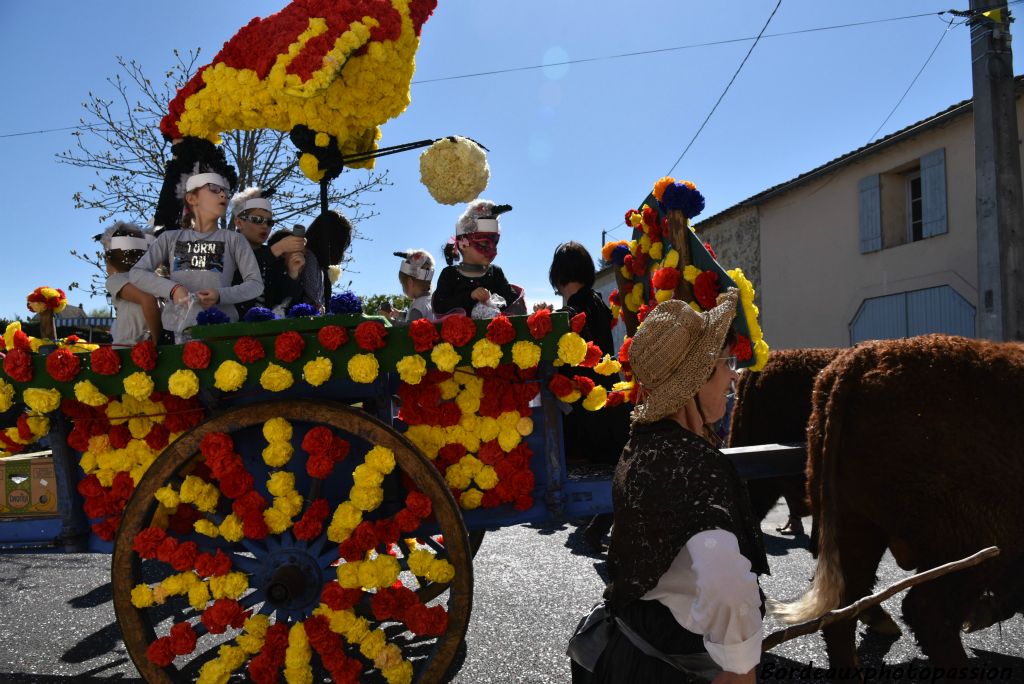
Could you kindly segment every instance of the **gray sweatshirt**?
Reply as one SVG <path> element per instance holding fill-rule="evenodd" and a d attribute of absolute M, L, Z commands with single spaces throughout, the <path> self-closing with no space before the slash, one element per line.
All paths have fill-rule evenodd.
<path fill-rule="evenodd" d="M 253 250 L 241 234 L 230 230 L 218 230 L 202 233 L 189 229 L 164 231 L 131 270 L 129 276 L 130 282 L 146 292 L 169 301 L 172 289 L 179 283 L 191 293 L 215 288 L 219 294 L 218 308 L 234 322 L 238 317 L 234 304 L 254 299 L 263 292 L 263 283 Z M 163 309 L 161 318 L 165 329 L 172 330 L 193 325 L 201 307 L 192 306 L 184 325 L 178 320 L 181 308 L 169 302 Z M 170 278 L 159 277 L 154 271 L 163 264 L 169 267 Z M 231 285 L 236 269 L 242 276 L 243 282 L 235 287 Z"/>

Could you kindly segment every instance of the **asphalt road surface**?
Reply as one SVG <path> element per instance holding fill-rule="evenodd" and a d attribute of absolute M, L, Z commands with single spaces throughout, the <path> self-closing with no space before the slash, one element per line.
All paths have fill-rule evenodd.
<path fill-rule="evenodd" d="M 487 534 L 474 565 L 475 592 L 465 654 L 452 681 L 464 684 L 490 682 L 569 682 L 569 663 L 564 654 L 566 643 L 580 615 L 596 601 L 603 588 L 604 558 L 587 553 L 577 524 L 545 527 L 518 526 Z M 0 555 L 0 683 L 140 682 L 120 639 L 111 604 L 108 556 L 83 554 Z M 964 635 L 964 642 L 982 680 L 1024 682 L 1024 618 L 1018 617 L 975 634 Z M 773 575 L 762 580 L 767 596 L 786 598 L 798 595 L 814 570 L 810 555 L 800 543 L 773 531 L 784 519 L 784 506 L 775 508 L 763 525 Z M 894 640 L 867 634 L 863 626 L 857 630 L 862 665 L 882 673 L 872 681 L 932 681 L 924 661 L 909 634 Z M 818 634 L 784 644 L 764 658 L 761 681 L 822 681 L 823 670 L 812 671 L 806 666 L 826 667 L 824 643 Z M 906 575 L 886 556 L 879 570 L 879 588 Z M 884 604 L 899 622 L 900 595 Z"/>

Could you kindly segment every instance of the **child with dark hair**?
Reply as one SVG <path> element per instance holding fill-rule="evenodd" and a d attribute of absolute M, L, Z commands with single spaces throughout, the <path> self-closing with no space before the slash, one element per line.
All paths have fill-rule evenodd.
<path fill-rule="evenodd" d="M 115 323 L 112 330 L 113 344 L 117 346 L 130 346 L 147 339 L 159 340 L 162 332 L 160 308 L 157 299 L 129 282 L 128 273 L 148 249 L 152 236 L 147 236 L 139 227 L 129 223 L 117 222 L 95 238 L 103 245 L 107 274 L 106 287 L 116 312 Z"/>
<path fill-rule="evenodd" d="M 306 242 L 304 280 L 305 302 L 323 310 L 330 301 L 333 280 L 330 270 L 340 265 L 351 242 L 353 227 L 350 221 L 342 214 L 332 211 L 327 211 L 320 214 L 311 224 L 306 232 Z"/>
<path fill-rule="evenodd" d="M 422 317 L 432 321 L 434 317 L 431 299 L 432 295 L 431 290 L 434 271 L 434 258 L 428 251 L 420 249 L 415 249 L 402 252 L 393 253 L 403 259 L 399 269 L 399 279 L 404 294 L 412 300 L 408 310 L 404 314 L 399 322 L 407 324 Z"/>
<path fill-rule="evenodd" d="M 432 301 L 434 311 L 439 315 L 460 311 L 475 317 L 492 317 L 499 312 L 513 313 L 515 306 L 521 306 L 521 296 L 509 283 L 501 269 L 491 263 L 497 255 L 497 246 L 500 236 L 499 215 L 512 209 L 510 205 L 498 205 L 488 200 L 476 200 L 469 205 L 457 222 L 455 238 L 443 249 L 448 266 L 440 274 Z M 460 265 L 453 265 L 461 259 Z"/>

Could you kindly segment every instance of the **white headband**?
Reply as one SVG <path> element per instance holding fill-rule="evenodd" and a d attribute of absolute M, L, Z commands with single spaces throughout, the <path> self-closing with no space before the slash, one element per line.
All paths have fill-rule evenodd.
<path fill-rule="evenodd" d="M 139 250 L 146 251 L 150 245 L 149 240 L 141 237 L 123 236 L 115 236 L 111 238 L 109 250 Z"/>
<path fill-rule="evenodd" d="M 400 266 L 400 272 L 410 276 L 415 279 L 427 281 L 432 280 L 434 273 L 434 269 L 423 268 L 423 267 L 412 264 L 404 259 Z"/>
<path fill-rule="evenodd" d="M 256 197 L 244 201 L 238 211 L 239 214 L 250 209 L 263 209 L 269 212 L 273 212 L 271 203 L 268 199 Z"/>
<path fill-rule="evenodd" d="M 191 176 L 186 183 L 186 192 L 190 192 L 199 188 L 209 183 L 213 183 L 222 186 L 227 192 L 230 188 L 230 183 L 218 173 L 201 173 Z"/>
<path fill-rule="evenodd" d="M 498 219 L 494 218 L 479 218 L 475 220 L 476 226 L 476 230 L 462 233 L 459 235 L 465 235 L 470 233 L 500 233 L 500 228 Z"/>

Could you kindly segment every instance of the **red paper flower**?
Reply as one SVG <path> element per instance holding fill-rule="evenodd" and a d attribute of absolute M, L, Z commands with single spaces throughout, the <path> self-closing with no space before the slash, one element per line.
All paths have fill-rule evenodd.
<path fill-rule="evenodd" d="M 60 382 L 69 382 L 78 374 L 81 365 L 78 356 L 68 349 L 62 348 L 55 351 L 46 356 L 46 360 L 45 364 L 48 372 L 54 379 Z"/>
<path fill-rule="evenodd" d="M 429 351 L 440 337 L 436 327 L 429 319 L 422 318 L 412 321 L 409 327 L 408 336 L 412 340 L 415 352 L 422 353 Z"/>
<path fill-rule="evenodd" d="M 131 357 L 134 363 L 141 369 L 147 371 L 151 371 L 156 367 L 157 355 L 157 348 L 153 341 L 146 340 L 137 344 L 132 348 Z"/>
<path fill-rule="evenodd" d="M 713 250 L 710 242 L 705 242 L 704 245 L 705 248 L 713 259 L 717 259 L 717 256 L 714 250 Z"/>
<path fill-rule="evenodd" d="M 156 558 L 157 554 L 157 550 L 167 537 L 166 533 L 163 529 L 151 526 L 139 532 L 133 541 L 133 549 L 141 558 L 146 559 Z M 79 482 L 79 492 L 88 498 L 96 496 L 92 487 L 89 488 L 89 494 L 82 490 L 82 485 L 88 478 Z M 99 485 L 98 479 L 95 485 Z"/>
<path fill-rule="evenodd" d="M 242 466 L 239 466 L 218 477 L 220 488 L 224 495 L 231 499 L 235 499 L 242 496 L 252 489 L 254 480 L 252 474 Z"/>
<path fill-rule="evenodd" d="M 387 332 L 383 324 L 375 321 L 368 321 L 358 325 L 354 332 L 354 337 L 358 346 L 364 350 L 372 352 L 382 348 L 386 345 Z"/>
<path fill-rule="evenodd" d="M 213 432 L 205 435 L 200 444 L 200 449 L 204 456 L 208 461 L 215 460 L 228 456 L 234 452 L 234 446 L 232 438 L 228 434 L 221 432 Z"/>
<path fill-rule="evenodd" d="M 118 515 L 107 518 L 101 522 L 92 524 L 91 528 L 97 537 L 105 541 L 112 541 L 116 533 L 120 523 L 121 515 Z"/>
<path fill-rule="evenodd" d="M 4 370 L 10 378 L 16 381 L 26 383 L 31 381 L 33 376 L 33 370 L 32 359 L 29 353 L 21 349 L 15 349 L 8 352 L 3 361 Z"/>
<path fill-rule="evenodd" d="M 183 350 L 183 361 L 186 366 L 192 369 L 198 370 L 205 369 L 209 366 L 211 359 L 211 351 L 207 344 L 200 341 L 193 340 L 186 343 Z"/>
<path fill-rule="evenodd" d="M 346 589 L 340 586 L 335 580 L 326 585 L 322 591 L 320 600 L 333 610 L 344 610 L 352 608 L 361 600 L 363 592 L 360 588 Z"/>
<path fill-rule="evenodd" d="M 197 640 L 197 635 L 192 625 L 187 622 L 181 622 L 174 625 L 170 630 L 169 641 L 173 652 L 178 655 L 186 655 L 193 652 L 195 648 Z"/>
<path fill-rule="evenodd" d="M 575 388 L 571 380 L 563 375 L 559 374 L 555 374 L 552 378 L 548 385 L 550 390 L 556 397 L 561 398 L 570 395 L 575 389 Z"/>
<path fill-rule="evenodd" d="M 603 356 L 603 353 L 599 347 L 592 342 L 587 341 L 587 352 L 583 361 L 578 366 L 591 368 L 597 365 L 601 360 Z"/>
<path fill-rule="evenodd" d="M 576 383 L 582 396 L 585 397 L 595 388 L 595 384 L 593 380 L 585 376 L 579 375 L 575 375 L 573 379 Z"/>
<path fill-rule="evenodd" d="M 459 347 L 463 346 L 469 342 L 475 337 L 477 330 L 476 324 L 468 317 L 464 315 L 452 315 L 443 319 L 442 324 L 441 336 L 447 342 L 451 344 L 455 347 Z"/>
<path fill-rule="evenodd" d="M 666 267 L 657 270 L 653 273 L 651 281 L 654 288 L 660 290 L 669 290 L 674 291 L 679 283 L 680 275 L 679 269 L 675 268 Z"/>
<path fill-rule="evenodd" d="M 156 451 L 161 451 L 168 445 L 170 432 L 163 424 L 155 423 L 151 428 L 145 439 L 147 445 L 152 449 Z"/>
<path fill-rule="evenodd" d="M 296 538 L 304 540 L 312 540 L 319 536 L 322 530 L 323 524 L 330 512 L 329 503 L 324 499 L 316 499 L 305 512 L 302 517 L 293 527 L 293 532 Z"/>
<path fill-rule="evenodd" d="M 234 351 L 238 359 L 243 363 L 252 363 L 260 360 L 265 357 L 265 351 L 262 344 L 256 339 L 250 336 L 240 337 L 235 343 Z"/>
<path fill-rule="evenodd" d="M 160 667 L 166 667 L 172 664 L 175 656 L 170 637 L 160 637 L 151 643 L 147 648 L 146 654 L 149 660 L 156 665 Z"/>
<path fill-rule="evenodd" d="M 277 336 L 275 340 L 275 356 L 280 360 L 284 362 L 291 362 L 295 361 L 302 355 L 305 345 L 303 338 L 298 332 L 292 331 L 287 331 Z"/>
<path fill-rule="evenodd" d="M 432 513 L 432 504 L 430 498 L 420 492 L 412 491 L 406 496 L 406 506 L 413 514 L 422 519 L 426 518 Z"/>
<path fill-rule="evenodd" d="M 121 368 L 121 362 L 120 357 L 111 347 L 101 347 L 90 353 L 90 366 L 92 370 L 101 375 L 115 375 L 119 373 Z"/>
<path fill-rule="evenodd" d="M 731 348 L 731 353 L 740 361 L 749 361 L 753 355 L 753 351 L 749 337 L 736 333 L 736 340 Z"/>
<path fill-rule="evenodd" d="M 228 574 L 231 570 L 232 566 L 231 558 L 218 549 L 215 554 L 202 553 L 197 556 L 195 562 L 195 569 L 198 574 L 204 577 L 221 576 Z"/>
<path fill-rule="evenodd" d="M 642 323 L 650 312 L 652 307 L 647 304 L 642 304 L 639 308 L 637 312 L 637 319 L 638 323 Z"/>
<path fill-rule="evenodd" d="M 304 450 L 310 454 L 319 454 L 324 453 L 332 447 L 334 440 L 333 432 L 328 428 L 324 426 L 318 426 L 309 430 L 303 438 L 301 445 Z"/>
<path fill-rule="evenodd" d="M 624 399 L 623 392 L 619 391 L 613 391 L 608 393 L 606 401 L 606 408 L 611 407 L 617 406 L 623 403 Z"/>
<path fill-rule="evenodd" d="M 318 479 L 326 479 L 330 474 L 334 465 L 334 460 L 324 453 L 320 452 L 311 454 L 306 462 L 306 469 L 308 474 L 312 477 Z"/>
<path fill-rule="evenodd" d="M 265 539 L 270 533 L 269 528 L 261 511 L 254 511 L 242 519 L 242 525 L 243 533 L 246 537 L 256 540 Z"/>
<path fill-rule="evenodd" d="M 632 342 L 632 337 L 626 337 L 618 353 L 618 359 L 621 364 L 625 365 L 629 364 L 629 352 Z"/>
<path fill-rule="evenodd" d="M 254 513 L 262 514 L 267 507 L 267 503 L 265 499 L 257 490 L 252 490 L 232 502 L 232 512 L 241 519 Z"/>
<path fill-rule="evenodd" d="M 718 280 L 718 274 L 711 270 L 707 270 L 698 275 L 694 283 L 694 294 L 698 304 L 705 310 L 709 310 L 715 307 L 720 288 Z"/>
<path fill-rule="evenodd" d="M 318 333 L 318 342 L 325 348 L 331 351 L 335 351 L 348 341 L 348 333 L 346 329 L 335 325 L 330 325 L 322 327 Z"/>
<path fill-rule="evenodd" d="M 196 508 L 190 504 L 179 504 L 175 511 L 168 520 L 168 529 L 173 533 L 184 536 L 194 533 L 194 523 L 203 517 Z"/>
<path fill-rule="evenodd" d="M 126 448 L 132 437 L 127 424 L 111 425 L 108 435 L 109 443 L 116 449 Z"/>
<path fill-rule="evenodd" d="M 582 312 L 572 317 L 570 321 L 570 326 L 572 331 L 578 334 L 582 331 L 586 324 L 586 312 Z"/>
<path fill-rule="evenodd" d="M 172 554 L 170 560 L 170 564 L 175 571 L 182 572 L 188 571 L 193 568 L 198 552 L 198 548 L 195 542 L 188 541 L 180 544 L 178 546 Z"/>
<path fill-rule="evenodd" d="M 500 345 L 504 345 L 510 343 L 515 340 L 516 336 L 515 330 L 511 322 L 506 315 L 501 314 L 491 320 L 487 327 L 486 338 L 495 344 Z"/>
<path fill-rule="evenodd" d="M 539 340 L 543 338 L 552 331 L 551 311 L 546 309 L 541 309 L 529 316 L 527 321 L 528 327 L 533 338 Z"/>
<path fill-rule="evenodd" d="M 202 622 L 212 634 L 220 634 L 225 632 L 228 627 L 241 628 L 247 615 L 236 600 L 222 598 L 217 600 L 204 611 L 201 617 Z M 276 626 L 282 626 L 287 634 L 287 625 L 280 623 L 275 623 L 271 630 Z"/>

